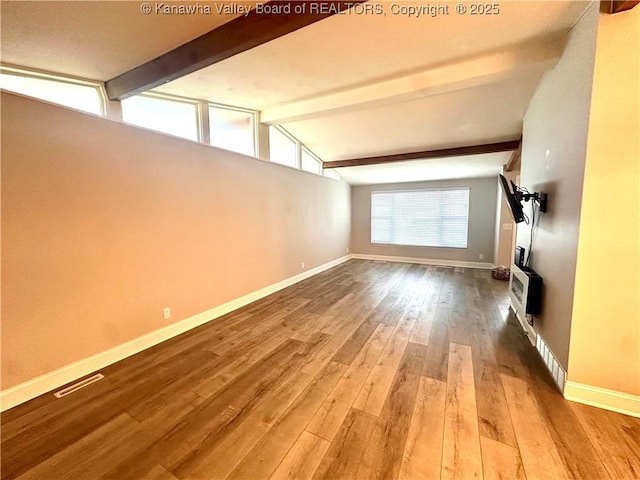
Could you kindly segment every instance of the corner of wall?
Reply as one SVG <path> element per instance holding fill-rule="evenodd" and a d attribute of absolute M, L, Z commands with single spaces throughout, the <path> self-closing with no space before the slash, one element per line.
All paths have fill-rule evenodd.
<path fill-rule="evenodd" d="M 601 15 L 599 21 L 591 102 L 578 248 L 569 358 L 569 386 L 567 398 L 640 417 L 640 268 L 640 217 L 629 214 L 628 209 L 611 207 L 615 205 L 640 205 L 640 140 L 637 135 L 640 130 L 640 29 L 640 6 L 625 12 Z"/>
<path fill-rule="evenodd" d="M 547 193 L 549 197 L 548 213 L 542 214 L 536 227 L 531 255 L 531 266 L 543 279 L 543 312 L 536 320 L 537 327 L 562 367 L 567 369 L 568 365 L 574 282 L 588 129 L 597 27 L 598 9 L 596 4 L 589 6 L 570 32 L 564 51 L 556 66 L 542 78 L 529 104 L 524 121 L 520 185 L 531 191 Z M 532 228 L 519 224 L 517 231 L 517 244 L 529 249 Z M 532 218 L 530 204 L 526 203 L 525 212 Z"/>

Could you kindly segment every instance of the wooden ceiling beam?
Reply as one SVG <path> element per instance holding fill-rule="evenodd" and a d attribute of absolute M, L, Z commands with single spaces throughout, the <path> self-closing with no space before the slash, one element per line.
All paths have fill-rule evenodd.
<path fill-rule="evenodd" d="M 516 150 L 514 150 L 509 160 L 505 166 L 504 171 L 508 172 L 519 169 L 520 165 L 522 149 L 522 135 L 519 140 L 520 144 Z"/>
<path fill-rule="evenodd" d="M 516 150 L 520 147 L 520 140 L 514 140 L 489 144 L 484 144 L 461 147 L 413 152 L 382 156 L 360 158 L 323 162 L 323 168 L 327 169 L 370 165 L 406 161 L 459 156 L 476 155 L 509 151 Z"/>
<path fill-rule="evenodd" d="M 632 9 L 640 3 L 640 0 L 601 0 L 601 6 L 600 11 L 604 13 L 614 14 L 617 13 Z"/>
<path fill-rule="evenodd" d="M 110 100 L 121 100 L 161 85 L 221 61 L 331 16 L 339 13 L 354 4 L 362 3 L 367 0 L 355 0 L 350 2 L 322 0 L 313 2 L 314 9 L 305 1 L 287 1 L 273 0 L 266 3 L 260 13 L 255 9 L 248 14 L 234 19 L 158 57 L 128 71 L 106 82 L 105 87 Z M 297 6 L 306 5 L 303 13 L 295 13 Z"/>

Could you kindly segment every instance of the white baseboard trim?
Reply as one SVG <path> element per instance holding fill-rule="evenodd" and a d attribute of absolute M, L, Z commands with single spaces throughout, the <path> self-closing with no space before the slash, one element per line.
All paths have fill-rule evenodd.
<path fill-rule="evenodd" d="M 367 260 L 382 261 L 404 263 L 408 263 L 423 264 L 439 266 L 459 267 L 483 269 L 491 269 L 495 268 L 495 265 L 491 263 L 481 262 L 473 262 L 450 260 L 430 259 L 414 257 L 404 257 L 379 255 L 359 254 L 352 254 L 350 258 Z"/>
<path fill-rule="evenodd" d="M 349 260 L 351 256 L 347 255 L 243 296 L 147 334 L 103 352 L 65 366 L 12 387 L 0 392 L 0 411 L 4 411 L 64 385 L 176 336 L 253 302 Z"/>
<path fill-rule="evenodd" d="M 592 386 L 571 381 L 565 383 L 564 397 L 568 400 L 620 413 L 638 418 L 640 418 L 640 396 Z"/>

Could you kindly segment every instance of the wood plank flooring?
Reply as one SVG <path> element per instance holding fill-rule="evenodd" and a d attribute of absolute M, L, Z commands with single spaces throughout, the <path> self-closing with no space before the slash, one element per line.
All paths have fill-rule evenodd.
<path fill-rule="evenodd" d="M 1 414 L 1 479 L 157 479 L 161 480 L 214 479 L 470 479 L 640 479 L 640 420 L 565 401 L 509 311 L 505 282 L 491 280 L 489 271 L 357 260 L 351 260 L 100 371 L 106 378 L 59 400 L 49 393 Z"/>

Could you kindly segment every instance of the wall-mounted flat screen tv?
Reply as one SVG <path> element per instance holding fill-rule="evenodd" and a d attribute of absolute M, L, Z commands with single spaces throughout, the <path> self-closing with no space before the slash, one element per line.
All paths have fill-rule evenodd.
<path fill-rule="evenodd" d="M 504 176 L 500 174 L 499 177 L 501 187 L 511 215 L 515 222 L 518 223 L 525 221 L 525 217 L 520 199 L 518 195 L 518 188 L 512 181 L 510 186 L 508 180 Z"/>

